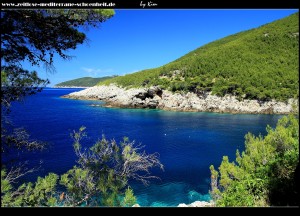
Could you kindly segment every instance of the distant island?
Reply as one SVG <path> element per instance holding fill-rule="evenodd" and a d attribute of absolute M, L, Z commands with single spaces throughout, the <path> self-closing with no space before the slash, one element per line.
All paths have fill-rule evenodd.
<path fill-rule="evenodd" d="M 265 114 L 286 114 L 292 112 L 294 106 L 298 107 L 299 87 L 299 12 L 287 17 L 262 26 L 235 34 L 207 44 L 193 51 L 174 61 L 160 67 L 142 71 L 101 81 L 96 86 L 64 96 L 65 98 L 101 100 L 106 102 L 106 106 L 113 107 L 140 108 L 160 109 L 178 111 L 213 112 Z"/>
<path fill-rule="evenodd" d="M 54 86 L 54 88 L 67 88 L 76 87 L 85 88 L 92 87 L 98 84 L 99 82 L 116 77 L 118 76 L 116 75 L 112 75 L 114 76 L 108 76 L 96 78 L 90 77 L 84 77 L 67 81 L 59 83 Z"/>

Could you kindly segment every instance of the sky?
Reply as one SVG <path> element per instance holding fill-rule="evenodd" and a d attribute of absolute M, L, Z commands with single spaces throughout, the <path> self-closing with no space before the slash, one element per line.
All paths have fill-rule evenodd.
<path fill-rule="evenodd" d="M 146 69 L 158 67 L 173 61 L 189 52 L 215 40 L 246 30 L 260 26 L 285 17 L 298 11 L 298 9 L 280 10 L 249 10 L 239 10 L 235 9 L 231 10 L 224 10 L 220 9 L 216 10 L 199 9 L 189 10 L 148 10 L 144 9 L 134 10 L 116 9 L 114 17 L 101 24 L 100 28 L 94 28 L 90 27 L 88 31 L 84 31 L 88 39 L 88 42 L 77 46 L 76 50 L 72 50 L 65 52 L 71 56 L 75 56 L 70 60 L 63 60 L 58 55 L 54 56 L 54 61 L 55 73 L 46 72 L 43 67 L 33 67 L 27 62 L 23 62 L 23 67 L 28 70 L 36 70 L 41 78 L 46 78 L 50 80 L 49 88 L 58 83 L 69 80 L 84 77 L 100 77 L 114 75 L 124 75 Z"/>

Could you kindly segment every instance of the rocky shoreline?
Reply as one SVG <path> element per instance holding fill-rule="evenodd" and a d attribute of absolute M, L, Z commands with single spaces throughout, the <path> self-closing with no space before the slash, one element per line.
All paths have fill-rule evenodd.
<path fill-rule="evenodd" d="M 215 207 L 215 203 L 211 200 L 210 202 L 202 201 L 196 201 L 190 204 L 181 203 L 176 207 Z M 138 204 L 135 204 L 131 207 L 142 207 Z"/>
<path fill-rule="evenodd" d="M 135 88 L 127 89 L 119 87 L 113 84 L 106 86 L 98 86 L 92 87 L 66 95 L 62 96 L 64 98 L 90 100 L 100 100 L 106 102 L 104 106 L 109 107 L 132 108 L 141 108 L 158 109 L 174 111 L 205 112 L 232 113 L 266 114 L 287 114 L 292 112 L 292 104 L 298 104 L 298 100 L 290 99 L 286 102 L 279 102 L 274 100 L 270 101 L 246 100 L 239 101 L 235 96 L 227 95 L 223 97 L 219 97 L 210 93 L 199 95 L 190 92 L 186 93 L 173 93 L 169 91 L 160 89 L 159 87 L 141 88 Z"/>
<path fill-rule="evenodd" d="M 211 200 L 210 202 L 202 201 L 196 201 L 190 204 L 188 204 L 182 203 L 177 206 L 178 207 L 215 207 L 215 203 Z"/>

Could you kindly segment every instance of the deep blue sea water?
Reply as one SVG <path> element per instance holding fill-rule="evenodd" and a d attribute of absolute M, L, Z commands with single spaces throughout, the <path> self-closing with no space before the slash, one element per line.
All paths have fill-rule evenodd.
<path fill-rule="evenodd" d="M 133 182 L 132 186 L 141 206 L 176 206 L 180 203 L 190 203 L 197 200 L 209 200 L 210 165 L 219 166 L 223 155 L 228 155 L 231 161 L 235 158 L 236 149 L 244 150 L 244 137 L 247 132 L 265 135 L 267 125 L 274 127 L 278 119 L 283 116 L 275 115 L 222 114 L 212 113 L 196 113 L 174 112 L 158 110 L 128 109 L 109 108 L 88 106 L 92 104 L 101 104 L 101 101 L 91 101 L 64 99 L 59 97 L 80 89 L 61 89 L 47 88 L 40 93 L 26 98 L 24 102 L 14 104 L 10 115 L 11 119 L 16 127 L 23 126 L 30 132 L 32 138 L 47 141 L 51 146 L 47 151 L 39 153 L 22 155 L 22 160 L 30 160 L 32 165 L 37 165 L 42 158 L 43 162 L 42 168 L 37 172 L 28 176 L 28 180 L 34 180 L 38 175 L 43 176 L 50 172 L 61 174 L 65 172 L 75 164 L 76 157 L 73 151 L 70 133 L 74 130 L 78 130 L 81 126 L 85 126 L 88 138 L 86 142 L 92 144 L 104 134 L 107 138 L 121 141 L 124 136 L 143 144 L 148 153 L 158 152 L 165 171 L 154 170 L 153 174 L 159 176 L 161 180 L 154 180 L 146 187 L 140 183 Z"/>

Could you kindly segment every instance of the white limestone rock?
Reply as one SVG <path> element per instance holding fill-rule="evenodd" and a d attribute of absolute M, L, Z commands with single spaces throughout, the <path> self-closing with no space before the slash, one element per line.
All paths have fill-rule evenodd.
<path fill-rule="evenodd" d="M 278 114 L 287 114 L 292 112 L 292 104 L 298 104 L 298 100 L 290 99 L 286 103 L 272 100 L 273 101 L 262 102 L 255 100 L 248 100 L 238 101 L 237 98 L 231 95 L 227 95 L 223 97 L 219 97 L 210 93 L 198 96 L 195 93 L 189 92 L 185 94 L 181 93 L 173 93 L 167 90 L 161 90 L 158 86 L 153 86 L 149 88 L 135 88 L 127 89 L 119 87 L 111 83 L 109 86 L 97 86 L 85 89 L 78 92 L 74 92 L 63 97 L 77 99 L 82 99 L 101 100 L 105 102 L 107 106 L 117 107 L 140 108 L 157 108 L 166 110 L 181 111 L 215 112 L 244 113 L 250 113 L 257 114 L 255 113 Z"/>
<path fill-rule="evenodd" d="M 213 201 L 208 202 L 204 201 L 196 201 L 190 204 L 188 204 L 182 203 L 177 206 L 178 207 L 213 207 L 214 205 Z"/>

